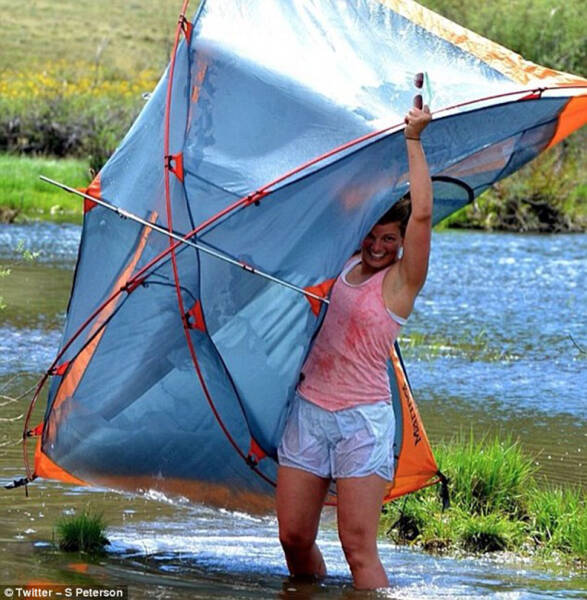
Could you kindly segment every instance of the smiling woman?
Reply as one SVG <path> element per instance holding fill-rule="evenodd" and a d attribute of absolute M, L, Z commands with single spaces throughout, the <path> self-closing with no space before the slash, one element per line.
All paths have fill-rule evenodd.
<path fill-rule="evenodd" d="M 322 576 L 326 575 L 326 567 L 316 541 L 320 516 L 331 481 L 336 481 L 339 536 L 357 589 L 374 589 L 388 586 L 388 579 L 379 559 L 376 541 L 381 506 L 387 485 L 394 477 L 394 451 L 395 423 L 387 365 L 388 353 L 410 313 L 427 274 L 432 224 L 432 184 L 419 136 L 431 120 L 430 109 L 413 107 L 406 117 L 405 133 L 411 195 L 394 205 L 371 230 L 363 241 L 360 255 L 352 257 L 333 286 L 328 311 L 305 364 L 278 453 L 277 511 L 281 541 L 291 575 Z"/>
<path fill-rule="evenodd" d="M 411 202 L 408 194 L 402 199 L 397 202 L 378 222 L 365 238 L 362 243 L 361 260 L 365 267 L 370 268 L 375 272 L 400 258 L 402 254 L 402 242 L 411 210 Z"/>

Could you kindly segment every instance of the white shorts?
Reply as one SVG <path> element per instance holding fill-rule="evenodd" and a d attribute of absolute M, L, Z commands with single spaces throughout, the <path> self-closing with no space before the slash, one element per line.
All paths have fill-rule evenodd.
<path fill-rule="evenodd" d="M 291 407 L 282 440 L 278 450 L 278 460 L 280 465 L 303 469 L 320 477 L 333 479 L 351 477 L 361 477 L 376 474 L 388 481 L 392 481 L 394 473 L 394 449 L 395 419 L 392 405 L 384 401 L 337 411 L 328 411 L 308 401 L 296 394 Z"/>

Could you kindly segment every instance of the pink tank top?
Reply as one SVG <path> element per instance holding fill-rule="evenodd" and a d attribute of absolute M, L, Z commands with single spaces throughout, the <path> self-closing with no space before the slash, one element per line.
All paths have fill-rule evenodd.
<path fill-rule="evenodd" d="M 354 285 L 346 282 L 346 274 L 361 261 L 358 257 L 350 261 L 334 284 L 328 309 L 324 321 L 302 370 L 304 376 L 298 387 L 298 391 L 305 399 L 331 411 L 344 409 L 359 405 L 392 400 L 387 369 L 389 352 L 405 320 L 391 313 L 384 304 L 382 285 L 387 269 L 383 269 L 373 275 L 363 283 Z"/>

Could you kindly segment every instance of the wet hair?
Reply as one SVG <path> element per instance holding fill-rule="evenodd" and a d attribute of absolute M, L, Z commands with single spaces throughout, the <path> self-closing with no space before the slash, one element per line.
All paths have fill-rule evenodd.
<path fill-rule="evenodd" d="M 399 226 L 402 237 L 405 236 L 407 225 L 411 212 L 411 201 L 409 192 L 404 195 L 404 196 L 388 209 L 386 213 L 381 217 L 377 223 L 378 225 L 382 225 L 397 222 Z"/>

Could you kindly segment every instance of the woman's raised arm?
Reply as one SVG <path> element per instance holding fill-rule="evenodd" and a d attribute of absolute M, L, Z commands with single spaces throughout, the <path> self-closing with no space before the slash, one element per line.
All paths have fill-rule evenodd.
<path fill-rule="evenodd" d="M 424 284 L 427 273 L 431 239 L 432 207 L 433 200 L 432 187 L 427 161 L 421 144 L 420 137 L 422 132 L 431 120 L 429 107 L 425 106 L 421 109 L 412 107 L 406 117 L 406 126 L 404 132 L 406 142 L 408 159 L 411 203 L 411 214 L 406 229 L 403 245 L 403 256 L 400 262 L 401 277 L 405 285 L 416 295 Z"/>

